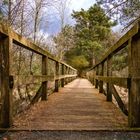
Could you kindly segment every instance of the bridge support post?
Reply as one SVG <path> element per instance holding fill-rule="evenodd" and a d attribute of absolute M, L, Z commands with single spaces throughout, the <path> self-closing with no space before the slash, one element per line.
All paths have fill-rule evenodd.
<path fill-rule="evenodd" d="M 65 69 L 65 73 L 67 76 L 68 72 L 68 67 L 66 65 Z M 66 77 L 65 80 L 65 86 L 68 82 L 68 79 Z"/>
<path fill-rule="evenodd" d="M 48 57 L 46 56 L 42 56 L 42 75 L 46 75 L 47 77 L 48 71 Z M 42 98 L 40 99 L 45 100 L 47 100 L 47 94 L 48 90 L 47 92 L 48 86 L 48 81 L 44 81 L 46 82 L 42 82 Z"/>
<path fill-rule="evenodd" d="M 98 84 L 99 84 L 97 79 L 95 79 L 95 88 L 98 88 Z M 99 66 L 97 66 L 96 69 L 96 76 L 98 76 L 99 72 Z"/>
<path fill-rule="evenodd" d="M 55 73 L 57 78 L 59 75 L 59 62 L 56 62 L 55 69 Z M 58 92 L 59 90 L 59 79 L 56 79 L 55 82 L 55 90 L 53 91 Z"/>
<path fill-rule="evenodd" d="M 130 81 L 132 82 L 128 83 L 129 93 L 129 118 L 128 116 L 129 126 L 132 127 L 140 127 L 140 40 L 139 36 L 136 36 L 132 38 L 132 41 L 130 38 L 129 43 L 129 63 L 130 61 L 129 66 L 129 78 L 132 80 Z"/>
<path fill-rule="evenodd" d="M 10 47 L 12 46 L 13 40 L 9 37 L 1 37 L 0 40 L 0 84 L 1 100 L 1 104 L 0 121 L 0 127 L 5 128 L 7 128 L 11 126 L 12 124 L 12 93 L 13 83 L 13 79 L 10 75 Z"/>
<path fill-rule="evenodd" d="M 64 79 L 65 78 L 61 79 L 61 87 L 64 87 Z M 62 69 L 61 74 L 64 75 L 64 64 L 62 64 Z"/>
<path fill-rule="evenodd" d="M 112 83 L 107 83 L 107 101 L 112 102 L 112 96 L 111 85 L 110 84 Z M 107 76 L 111 76 L 112 75 L 111 68 L 111 57 L 108 57 L 107 62 Z"/>
<path fill-rule="evenodd" d="M 99 81 L 99 92 L 102 93 L 103 93 L 103 81 Z M 100 70 L 100 76 L 103 76 L 104 72 L 104 61 L 101 65 Z"/>

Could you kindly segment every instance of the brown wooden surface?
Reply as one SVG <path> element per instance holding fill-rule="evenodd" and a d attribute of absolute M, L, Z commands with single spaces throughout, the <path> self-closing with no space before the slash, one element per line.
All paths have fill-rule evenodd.
<path fill-rule="evenodd" d="M 120 86 L 121 87 L 127 88 L 128 86 L 128 78 L 124 77 L 126 78 L 122 77 L 119 77 L 109 76 L 97 76 L 94 78 L 105 82 L 108 83 Z"/>
<path fill-rule="evenodd" d="M 85 79 L 76 79 L 63 88 L 60 89 L 59 93 L 55 93 L 50 96 L 49 97 L 47 102 L 45 101 L 40 102 L 31 107 L 31 109 L 24 113 L 18 116 L 14 119 L 15 121 L 14 126 L 15 124 L 15 129 L 19 129 L 40 130 L 112 130 L 123 129 L 127 128 L 127 118 L 114 104 L 110 102 L 106 102 L 106 98 L 103 94 L 99 94 L 99 91 L 93 87 L 89 81 Z"/>
<path fill-rule="evenodd" d="M 0 85 L 1 101 L 0 118 L 0 126 L 3 127 L 7 128 L 8 127 L 12 124 L 12 95 L 11 97 L 12 93 L 12 86 L 11 89 L 9 84 L 10 82 L 9 75 L 10 77 L 10 64 L 9 66 L 10 60 L 10 56 L 9 51 L 12 44 L 12 39 L 7 37 L 2 40 L 0 40 L 0 74 L 1 72 L 0 77 L 1 81 L 0 79 L 1 84 Z"/>
<path fill-rule="evenodd" d="M 129 45 L 132 45 L 130 46 L 129 47 L 129 76 L 131 79 L 131 85 L 129 89 L 129 125 L 132 127 L 140 127 L 140 79 L 137 77 L 140 77 L 140 40 L 139 36 L 136 36 L 132 38 L 132 41 L 130 40 L 131 41 Z"/>

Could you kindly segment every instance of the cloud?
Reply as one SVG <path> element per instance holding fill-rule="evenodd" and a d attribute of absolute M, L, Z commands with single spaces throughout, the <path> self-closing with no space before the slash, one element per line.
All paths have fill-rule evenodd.
<path fill-rule="evenodd" d="M 71 0 L 71 6 L 70 4 L 71 10 L 79 10 L 82 9 L 80 8 L 87 9 L 95 3 L 95 0 L 79 0 L 81 1 L 75 0 Z"/>

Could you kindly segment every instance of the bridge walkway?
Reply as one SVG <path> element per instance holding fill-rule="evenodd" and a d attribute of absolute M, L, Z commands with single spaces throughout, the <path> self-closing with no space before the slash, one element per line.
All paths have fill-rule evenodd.
<path fill-rule="evenodd" d="M 108 102 L 107 103 L 106 98 L 103 94 L 99 93 L 99 90 L 94 88 L 92 84 L 86 79 L 77 79 L 67 85 L 63 88 L 60 88 L 59 92 L 53 94 L 49 96 L 48 101 L 42 101 L 38 103 L 33 106 L 28 110 L 22 114 L 21 114 L 14 119 L 15 120 L 14 125 L 14 129 L 41 130 L 112 130 L 123 129 L 127 128 L 127 118 L 112 102 Z"/>

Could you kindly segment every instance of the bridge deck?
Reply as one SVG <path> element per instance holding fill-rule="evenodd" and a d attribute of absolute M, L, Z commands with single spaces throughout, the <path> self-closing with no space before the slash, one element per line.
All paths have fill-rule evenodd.
<path fill-rule="evenodd" d="M 40 102 L 33 106 L 23 114 L 15 118 L 15 120 L 14 127 L 17 128 L 21 129 L 42 130 L 113 130 L 122 129 L 127 127 L 127 118 L 113 103 L 107 102 L 106 103 L 106 99 L 104 95 L 99 93 L 97 89 L 94 88 L 88 80 L 84 79 L 76 79 L 65 87 L 65 88 L 60 89 L 60 93 L 55 93 L 50 96 L 47 102 L 43 101 L 44 102 Z"/>

